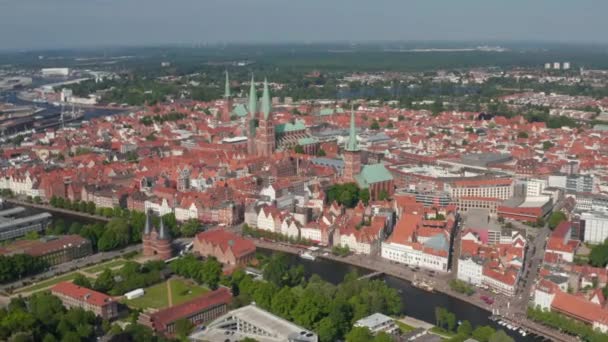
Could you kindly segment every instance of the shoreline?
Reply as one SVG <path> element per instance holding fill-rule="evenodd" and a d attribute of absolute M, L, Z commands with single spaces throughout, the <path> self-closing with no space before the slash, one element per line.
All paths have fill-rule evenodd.
<path fill-rule="evenodd" d="M 378 272 L 407 282 L 412 283 L 412 279 L 408 278 L 406 274 L 394 271 L 392 267 L 408 267 L 402 264 L 388 264 L 384 265 L 383 269 L 377 269 L 371 263 L 371 258 L 362 258 L 359 260 L 353 259 L 359 257 L 356 255 L 350 255 L 346 257 L 341 257 L 329 254 L 316 256 L 319 258 L 365 269 L 371 272 Z M 564 335 L 544 325 L 528 320 L 525 316 L 523 321 L 517 321 L 511 317 L 504 317 L 501 319 L 516 324 L 520 328 L 524 328 L 529 332 L 542 338 L 553 341 L 563 341 L 565 342 L 576 341 L 575 337 L 568 335 Z M 280 243 L 273 243 L 251 238 L 258 248 L 298 255 L 302 249 Z M 473 300 L 469 296 L 457 294 L 442 288 L 441 286 L 437 287 L 434 286 L 434 291 L 474 306 L 487 312 L 490 317 L 492 313 L 491 309 Z M 436 274 L 436 278 L 445 278 L 450 273 Z"/>

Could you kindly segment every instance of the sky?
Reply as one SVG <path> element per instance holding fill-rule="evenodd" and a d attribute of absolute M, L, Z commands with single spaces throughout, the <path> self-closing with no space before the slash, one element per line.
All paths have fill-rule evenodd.
<path fill-rule="evenodd" d="M 608 1 L 604 0 L 0 0 L 0 50 L 17 49 L 74 48 L 80 47 L 216 43 L 270 43 L 295 42 L 374 41 L 543 41 L 608 43 L 608 21 L 604 18 L 608 10 Z"/>

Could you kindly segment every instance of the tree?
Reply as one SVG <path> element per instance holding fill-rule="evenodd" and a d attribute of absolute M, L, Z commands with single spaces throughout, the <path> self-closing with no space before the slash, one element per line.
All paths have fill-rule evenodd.
<path fill-rule="evenodd" d="M 277 291 L 277 287 L 274 284 L 266 282 L 259 282 L 256 287 L 253 293 L 253 299 L 255 300 L 256 304 L 263 308 L 267 310 L 271 309 L 273 295 L 274 297 Z"/>
<path fill-rule="evenodd" d="M 605 267 L 608 263 L 608 243 L 604 242 L 603 244 L 600 244 L 593 247 L 589 255 L 589 262 L 592 266 L 599 267 Z"/>
<path fill-rule="evenodd" d="M 377 120 L 374 120 L 370 125 L 370 129 L 372 130 L 376 130 L 380 129 L 380 126 Z"/>
<path fill-rule="evenodd" d="M 518 131 L 517 137 L 523 139 L 527 139 L 529 137 L 528 133 L 524 131 L 520 131 L 519 133 Z"/>
<path fill-rule="evenodd" d="M 359 200 L 363 202 L 366 206 L 369 203 L 370 197 L 369 189 L 365 188 L 367 189 L 360 189 L 359 192 Z"/>
<path fill-rule="evenodd" d="M 368 328 L 364 327 L 355 327 L 345 336 L 347 342 L 368 342 L 373 340 L 373 336 Z"/>
<path fill-rule="evenodd" d="M 289 287 L 283 287 L 280 291 L 273 296 L 271 300 L 271 304 L 272 312 L 288 320 L 292 319 L 291 318 L 290 314 L 296 305 L 298 301 L 298 299 Z"/>
<path fill-rule="evenodd" d="M 288 286 L 290 285 L 287 277 L 289 269 L 289 262 L 285 254 L 274 254 L 270 260 L 264 268 L 263 273 L 264 279 L 274 284 L 278 287 Z"/>
<path fill-rule="evenodd" d="M 222 272 L 222 265 L 214 257 L 210 257 L 204 262 L 201 268 L 200 272 L 200 280 L 212 289 L 216 289 L 218 286 Z"/>
<path fill-rule="evenodd" d="M 379 192 L 378 196 L 378 200 L 382 201 L 390 199 L 387 191 L 383 189 Z"/>
<path fill-rule="evenodd" d="M 107 293 L 109 290 L 113 288 L 115 284 L 113 272 L 108 268 L 106 268 L 96 279 L 94 286 L 95 291 L 103 292 Z"/>
<path fill-rule="evenodd" d="M 179 337 L 183 339 L 187 337 L 190 333 L 193 327 L 192 323 L 187 319 L 183 318 L 178 320 L 175 323 L 175 331 Z"/>
<path fill-rule="evenodd" d="M 337 327 L 335 323 L 330 317 L 325 317 L 320 321 L 316 330 L 319 337 L 319 341 L 324 342 L 333 342 L 338 340 L 339 332 Z"/>
<path fill-rule="evenodd" d="M 491 335 L 493 336 L 489 337 L 489 342 L 514 342 L 514 339 L 507 335 L 503 330 L 500 330 Z"/>
<path fill-rule="evenodd" d="M 470 336 L 473 330 L 471 323 L 467 320 L 465 320 L 458 326 L 457 331 L 458 335 L 464 336 L 466 337 Z"/>
<path fill-rule="evenodd" d="M 566 215 L 562 212 L 560 211 L 556 211 L 558 212 L 553 212 L 550 216 L 548 222 L 549 228 L 554 229 L 562 222 L 567 220 L 567 219 Z"/>
<path fill-rule="evenodd" d="M 73 281 L 72 282 L 76 285 L 87 288 L 92 288 L 92 286 L 88 278 L 81 274 L 82 273 L 77 273 Z"/>
<path fill-rule="evenodd" d="M 296 145 L 294 148 L 294 152 L 300 154 L 304 154 L 305 152 L 302 146 L 300 145 Z"/>
<path fill-rule="evenodd" d="M 448 331 L 454 331 L 454 330 L 456 327 L 456 317 L 454 313 L 448 312 L 445 317 Z"/>
<path fill-rule="evenodd" d="M 543 150 L 547 151 L 548 150 L 553 147 L 554 147 L 554 144 L 550 141 L 544 141 L 543 144 Z"/>
<path fill-rule="evenodd" d="M 395 127 L 394 126 L 392 122 L 393 121 L 389 121 L 386 126 L 387 129 L 391 129 Z"/>
<path fill-rule="evenodd" d="M 480 326 L 475 329 L 472 333 L 472 337 L 480 342 L 489 342 L 490 337 L 494 334 L 495 330 L 489 326 Z"/>
<path fill-rule="evenodd" d="M 199 230 L 200 226 L 200 222 L 196 219 L 191 219 L 182 224 L 181 229 L 181 235 L 185 237 L 191 237 L 195 235 Z"/>
<path fill-rule="evenodd" d="M 317 156 L 322 157 L 326 156 L 326 152 L 321 148 L 319 148 L 316 153 Z"/>
<path fill-rule="evenodd" d="M 393 340 L 393 338 L 388 333 L 384 332 L 380 332 L 374 337 L 373 342 L 392 342 Z"/>

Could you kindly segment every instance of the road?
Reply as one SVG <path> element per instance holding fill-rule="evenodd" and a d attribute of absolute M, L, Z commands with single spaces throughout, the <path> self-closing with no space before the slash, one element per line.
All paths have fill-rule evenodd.
<path fill-rule="evenodd" d="M 132 245 L 116 251 L 104 252 L 93 254 L 84 258 L 77 259 L 51 267 L 48 271 L 31 276 L 12 283 L 4 284 L 0 286 L 0 290 L 4 291 L 10 288 L 17 288 L 25 286 L 25 282 L 29 283 L 31 286 L 34 279 L 38 281 L 69 272 L 97 264 L 107 260 L 113 259 L 129 252 L 141 250 L 142 246 L 140 243 L 136 245 Z"/>

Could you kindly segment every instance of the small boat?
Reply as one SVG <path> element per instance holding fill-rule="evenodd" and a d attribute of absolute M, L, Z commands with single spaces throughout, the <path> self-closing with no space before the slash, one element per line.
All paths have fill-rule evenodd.
<path fill-rule="evenodd" d="M 513 328 L 510 324 L 506 324 L 506 328 L 510 329 L 511 331 Z"/>
<path fill-rule="evenodd" d="M 313 255 L 307 252 L 304 252 L 300 254 L 300 258 L 313 261 L 316 260 L 316 257 Z"/>
<path fill-rule="evenodd" d="M 434 292 L 434 290 L 433 286 L 429 284 L 424 281 L 420 281 L 414 280 L 412 283 L 413 286 L 420 289 L 430 292 Z"/>

